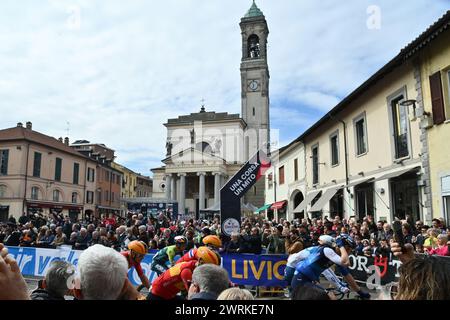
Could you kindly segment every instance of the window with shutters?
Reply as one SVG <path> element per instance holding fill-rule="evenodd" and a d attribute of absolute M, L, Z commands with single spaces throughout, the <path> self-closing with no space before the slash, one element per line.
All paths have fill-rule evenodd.
<path fill-rule="evenodd" d="M 331 135 L 330 136 L 331 157 L 331 164 L 332 166 L 336 166 L 339 165 L 339 147 L 338 130 Z"/>
<path fill-rule="evenodd" d="M 73 184 L 78 184 L 79 182 L 79 165 L 78 163 L 74 163 L 73 174 Z"/>
<path fill-rule="evenodd" d="M 434 74 L 430 76 L 429 81 L 430 79 L 430 86 L 431 96 L 433 123 L 436 125 L 442 124 L 445 120 L 445 113 L 443 96 L 442 87 L 441 75 L 440 70 Z"/>
<path fill-rule="evenodd" d="M 391 123 L 390 127 L 391 129 L 391 138 L 392 148 L 394 155 L 394 159 L 399 159 L 407 157 L 410 155 L 410 133 L 408 111 L 408 107 L 404 105 L 400 103 L 406 99 L 406 89 L 402 88 L 390 96 L 388 98 L 389 115 Z"/>
<path fill-rule="evenodd" d="M 311 148 L 311 152 L 312 156 L 311 155 L 312 161 L 312 180 L 313 185 L 318 184 L 319 180 L 319 160 L 318 145 L 316 145 Z"/>
<path fill-rule="evenodd" d="M 31 199 L 34 200 L 39 200 L 39 188 L 37 187 L 32 187 L 31 190 Z"/>
<path fill-rule="evenodd" d="M 294 180 L 297 181 L 298 181 L 298 159 L 294 159 Z"/>
<path fill-rule="evenodd" d="M 445 72 L 446 90 L 445 97 L 446 95 L 446 101 L 444 102 L 445 108 L 446 119 L 449 120 L 450 120 L 450 69 L 447 69 Z"/>
<path fill-rule="evenodd" d="M 3 150 L 0 150 L 0 175 L 7 175 L 8 173 L 8 164 L 9 150 L 7 149 Z"/>
<path fill-rule="evenodd" d="M 353 120 L 354 129 L 355 135 L 355 149 L 356 156 L 360 156 L 366 154 L 368 151 L 368 144 L 367 129 L 365 113 L 364 111 L 362 114 Z"/>
<path fill-rule="evenodd" d="M 34 154 L 33 171 L 33 176 L 36 177 L 40 177 L 41 169 L 41 160 L 42 154 L 38 152 L 35 152 Z"/>
<path fill-rule="evenodd" d="M 56 158 L 55 167 L 55 181 L 61 181 L 61 175 L 62 163 L 62 159 L 60 158 Z"/>
<path fill-rule="evenodd" d="M 283 166 L 279 168 L 279 185 L 283 185 L 285 182 L 284 166 Z"/>

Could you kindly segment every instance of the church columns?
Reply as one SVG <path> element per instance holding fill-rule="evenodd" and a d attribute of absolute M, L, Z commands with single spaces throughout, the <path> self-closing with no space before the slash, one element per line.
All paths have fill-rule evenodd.
<path fill-rule="evenodd" d="M 220 197 L 221 179 L 221 173 L 219 172 L 215 172 L 214 175 L 214 202 L 216 203 L 220 202 Z"/>
<path fill-rule="evenodd" d="M 179 193 L 180 191 L 179 206 L 179 214 L 184 215 L 185 213 L 185 206 L 186 188 L 186 173 L 179 173 L 178 175 L 180 178 L 180 188 Z"/>
<path fill-rule="evenodd" d="M 199 209 L 205 209 L 205 180 L 206 172 L 200 172 L 196 174 L 199 176 Z"/>
<path fill-rule="evenodd" d="M 171 192 L 170 196 L 171 200 L 176 200 L 177 197 L 176 196 L 177 192 L 176 194 L 176 182 L 177 178 L 176 176 L 171 179 Z"/>
<path fill-rule="evenodd" d="M 165 198 L 168 199 L 172 199 L 171 197 L 172 179 L 172 175 L 170 174 L 166 174 L 166 181 L 165 186 L 166 184 L 165 194 Z"/>

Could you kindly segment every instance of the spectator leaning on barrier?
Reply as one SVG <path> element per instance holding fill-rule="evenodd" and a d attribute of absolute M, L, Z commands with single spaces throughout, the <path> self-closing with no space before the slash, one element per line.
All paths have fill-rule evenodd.
<path fill-rule="evenodd" d="M 272 233 L 269 237 L 269 245 L 268 245 L 266 253 L 271 254 L 284 254 L 285 252 L 285 242 L 283 238 L 282 237 L 282 231 L 283 227 L 280 225 L 275 228 L 272 228 Z"/>
<path fill-rule="evenodd" d="M 289 254 L 295 253 L 301 251 L 304 247 L 303 242 L 301 238 L 297 229 L 293 229 L 290 233 L 288 237 L 286 238 L 285 243 L 285 251 L 288 255 Z"/>
<path fill-rule="evenodd" d="M 30 296 L 32 300 L 65 300 L 64 296 L 70 294 L 73 284 L 70 278 L 74 275 L 75 269 L 73 265 L 65 261 L 57 260 L 52 262 L 45 276 L 43 283 L 43 288 L 39 288 L 33 291 Z"/>
<path fill-rule="evenodd" d="M 251 234 L 249 235 L 242 235 L 241 238 L 241 246 L 239 250 L 240 253 L 247 253 L 260 254 L 262 249 L 261 241 L 261 237 L 257 228 L 252 228 L 251 230 Z"/>
<path fill-rule="evenodd" d="M 227 243 L 225 245 L 224 252 L 227 253 L 238 253 L 241 246 L 241 238 L 239 233 L 235 232 L 234 231 L 231 235 L 231 240 Z"/>
<path fill-rule="evenodd" d="M 188 293 L 188 300 L 216 300 L 220 293 L 229 287 L 229 283 L 230 283 L 227 271 L 221 267 L 211 264 L 205 264 L 197 267 L 194 271 L 192 277 L 192 281 Z"/>

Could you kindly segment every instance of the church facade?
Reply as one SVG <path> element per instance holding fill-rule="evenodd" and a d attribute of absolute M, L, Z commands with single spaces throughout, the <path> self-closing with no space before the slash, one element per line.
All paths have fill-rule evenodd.
<path fill-rule="evenodd" d="M 183 115 L 173 119 L 168 119 L 164 125 L 167 129 L 166 154 L 162 167 L 153 169 L 153 197 L 178 203 L 179 215 L 201 217 L 203 212 L 217 212 L 220 207 L 220 189 L 241 167 L 249 159 L 260 149 L 268 153 L 270 139 L 269 102 L 269 72 L 267 60 L 267 42 L 269 31 L 265 17 L 255 2 L 241 20 L 240 24 L 242 37 L 242 58 L 240 67 L 241 79 L 241 114 L 230 114 L 226 112 L 207 111 L 203 104 L 199 112 Z M 243 208 L 252 211 L 264 204 L 265 190 L 264 178 L 260 180 L 243 198 Z"/>

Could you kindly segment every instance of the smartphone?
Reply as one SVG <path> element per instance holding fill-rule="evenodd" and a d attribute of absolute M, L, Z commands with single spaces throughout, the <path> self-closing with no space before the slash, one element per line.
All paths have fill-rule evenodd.
<path fill-rule="evenodd" d="M 393 230 L 394 232 L 393 237 L 395 242 L 399 243 L 399 244 L 403 249 L 404 245 L 404 238 L 402 230 L 402 223 L 399 221 L 394 221 L 392 225 Z"/>

